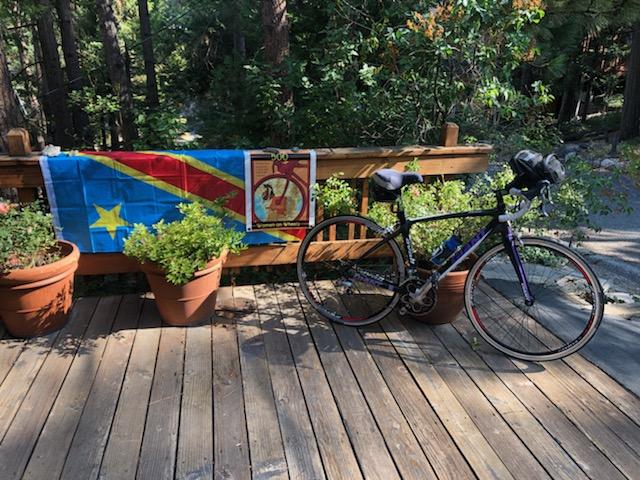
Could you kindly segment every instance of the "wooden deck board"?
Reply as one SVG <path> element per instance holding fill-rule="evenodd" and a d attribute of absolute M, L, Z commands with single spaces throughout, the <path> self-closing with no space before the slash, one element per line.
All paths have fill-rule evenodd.
<path fill-rule="evenodd" d="M 288 285 L 273 290 L 278 302 L 282 318 L 307 404 L 309 413 L 327 477 L 334 479 L 356 480 L 363 477 L 328 383 L 304 318 L 299 318 L 300 306 L 294 288 Z"/>
<path fill-rule="evenodd" d="M 232 289 L 234 298 L 251 303 L 250 311 L 240 313 L 237 318 L 237 326 L 245 406 L 248 436 L 253 478 L 264 479 L 283 480 L 289 478 L 283 442 L 279 427 L 274 395 L 271 382 L 263 337 L 257 313 L 254 308 L 255 298 L 251 285 Z"/>
<path fill-rule="evenodd" d="M 33 448 L 61 387 L 78 350 L 82 345 L 82 339 L 91 319 L 97 302 L 93 298 L 79 302 L 74 321 L 69 323 L 57 338 L 45 362 L 39 371 L 30 388 L 0 446 L 0 478 L 8 480 L 21 477 L 28 462 Z M 94 333 L 97 326 L 97 321 L 93 321 L 91 330 L 90 335 Z"/>
<path fill-rule="evenodd" d="M 185 329 L 163 326 L 159 344 L 155 371 L 140 454 L 137 476 L 141 478 L 173 478 L 175 469 L 180 414 L 184 359 L 185 337 Z"/>
<path fill-rule="evenodd" d="M 277 303 L 270 288 L 264 285 L 255 287 L 255 293 L 267 354 L 279 421 L 283 438 L 288 466 L 291 478 L 317 480 L 325 478 L 323 466 L 306 403 Z"/>
<path fill-rule="evenodd" d="M 108 339 L 102 361 L 95 378 L 67 456 L 62 473 L 61 478 L 72 480 L 97 478 L 105 447 L 109 434 L 132 344 L 135 337 L 141 303 L 140 299 L 130 295 L 123 298 L 114 321 L 113 332 Z"/>
<path fill-rule="evenodd" d="M 137 469 L 139 454 L 142 441 L 146 417 L 155 368 L 159 341 L 161 332 L 160 325 L 160 317 L 154 301 L 145 300 L 142 310 L 139 326 L 131 352 L 111 430 L 100 469 L 99 479 L 117 479 L 134 477 Z"/>
<path fill-rule="evenodd" d="M 339 342 L 333 328 L 323 319 L 307 304 L 303 304 L 304 312 L 334 397 L 365 478 L 372 479 L 400 478 L 382 434 L 371 411 L 364 394 L 361 390 L 344 352 L 340 347 Z"/>
<path fill-rule="evenodd" d="M 37 339 L 15 341 L 0 331 L 0 478 L 54 479 L 58 478 L 295 479 L 487 478 L 634 479 L 640 470 L 640 399 L 578 354 L 564 360 L 537 365 L 508 359 L 481 341 L 463 315 L 451 326 L 429 327 L 392 315 L 380 324 L 362 329 L 331 325 L 306 304 L 296 285 L 221 288 L 218 307 L 229 303 L 234 311 L 216 312 L 211 321 L 190 329 L 162 326 L 153 300 L 135 295 L 78 300 L 69 324 L 61 332 Z M 246 310 L 238 310 L 239 300 L 248 301 Z M 343 298 L 345 308 L 359 308 Z"/>
<path fill-rule="evenodd" d="M 176 478 L 190 478 L 209 479 L 213 478 L 213 423 L 212 394 L 212 374 L 211 321 L 187 330 L 186 335 L 183 388 L 178 441 L 178 451 L 176 467 Z"/>
<path fill-rule="evenodd" d="M 23 478 L 43 478 L 46 474 L 54 478 L 60 475 L 66 458 L 66 453 L 69 448 L 96 373 L 100 363 L 106 344 L 121 298 L 116 296 L 101 298 L 98 304 L 94 316 L 81 344 L 81 354 L 76 356 L 65 381 L 40 435 Z"/>
<path fill-rule="evenodd" d="M 473 351 L 460 335 L 450 327 L 425 328 L 415 322 L 406 319 L 402 324 L 409 330 L 419 347 L 427 351 L 436 367 L 441 363 L 464 372 L 471 378 L 488 400 L 546 470 L 554 479 L 577 480 L 588 478 L 572 459 L 516 397 Z"/>
<path fill-rule="evenodd" d="M 626 478 L 601 451 L 583 433 L 572 421 L 563 414 L 562 410 L 550 400 L 514 365 L 510 359 L 498 353 L 480 340 L 467 322 L 457 322 L 453 325 L 459 332 L 464 334 L 468 344 L 482 344 L 476 350 L 487 364 L 530 411 L 560 443 L 589 476 L 595 480 L 604 478 L 611 479 Z M 532 369 L 544 368 L 530 363 Z"/>

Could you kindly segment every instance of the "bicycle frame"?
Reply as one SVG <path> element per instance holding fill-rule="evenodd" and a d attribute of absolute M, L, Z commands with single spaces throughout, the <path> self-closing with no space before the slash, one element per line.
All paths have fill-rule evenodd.
<path fill-rule="evenodd" d="M 369 249 L 361 256 L 366 257 L 401 235 L 408 263 L 408 280 L 417 277 L 417 264 L 412 247 L 410 232 L 412 226 L 419 223 L 425 223 L 457 218 L 492 217 L 491 221 L 477 232 L 474 236 L 458 249 L 441 267 L 434 271 L 431 283 L 427 282 L 419 289 L 411 295 L 414 299 L 420 301 L 432 287 L 453 270 L 482 244 L 491 234 L 496 232 L 500 234 L 507 253 L 515 270 L 527 305 L 531 305 L 534 301 L 524 269 L 521 258 L 516 247 L 517 238 L 509 222 L 501 222 L 498 217 L 505 213 L 506 209 L 502 197 L 497 195 L 499 205 L 495 209 L 460 212 L 426 217 L 407 218 L 400 203 L 397 213 L 399 226 L 383 236 L 382 241 Z M 376 284 L 389 290 L 396 291 L 398 287 L 387 282 L 382 286 L 376 279 Z"/>

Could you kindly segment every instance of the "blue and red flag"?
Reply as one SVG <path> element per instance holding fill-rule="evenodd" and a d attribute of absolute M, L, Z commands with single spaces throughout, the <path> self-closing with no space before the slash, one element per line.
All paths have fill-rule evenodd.
<path fill-rule="evenodd" d="M 216 199 L 228 195 L 223 212 L 230 227 L 245 232 L 245 195 L 244 150 L 203 150 L 197 151 L 127 152 L 84 152 L 41 158 L 40 162 L 55 224 L 59 231 L 59 237 L 77 244 L 83 253 L 122 252 L 123 242 L 137 222 L 150 226 L 160 220 L 170 221 L 180 218 L 175 205 L 185 201 L 198 201 L 211 208 L 216 207 Z M 252 245 L 301 240 L 304 236 L 304 229 L 290 229 L 246 233 L 245 243 Z"/>

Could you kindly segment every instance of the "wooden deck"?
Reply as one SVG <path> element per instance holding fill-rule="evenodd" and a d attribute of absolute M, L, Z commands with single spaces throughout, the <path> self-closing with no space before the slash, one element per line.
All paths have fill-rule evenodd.
<path fill-rule="evenodd" d="M 70 322 L 60 333 L 26 341 L 6 338 L 0 341 L 0 478 L 57 479 L 129 478 L 156 479 L 280 479 L 366 478 L 391 479 L 539 478 L 612 480 L 640 478 L 640 400 L 579 355 L 543 365 L 512 361 L 481 343 L 463 316 L 453 326 L 429 327 L 392 317 L 375 326 L 360 330 L 327 324 L 299 300 L 295 285 L 222 288 L 219 305 L 258 304 L 254 311 L 221 311 L 208 324 L 186 329 L 161 326 L 154 301 L 136 296 L 79 299 Z"/>

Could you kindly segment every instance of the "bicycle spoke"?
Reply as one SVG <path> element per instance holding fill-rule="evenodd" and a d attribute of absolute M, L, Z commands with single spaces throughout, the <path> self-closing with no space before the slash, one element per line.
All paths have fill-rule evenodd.
<path fill-rule="evenodd" d="M 494 346 L 511 355 L 532 359 L 539 358 L 544 359 L 560 357 L 591 336 L 602 315 L 600 297 L 593 285 L 585 276 L 586 266 L 580 267 L 559 247 L 552 243 L 538 240 L 538 244 L 526 244 L 518 247 L 530 291 L 534 299 L 531 305 L 526 304 L 518 277 L 504 248 L 493 249 L 486 261 L 479 261 L 480 271 L 475 274 L 473 288 L 469 290 L 472 320 L 479 332 Z"/>

